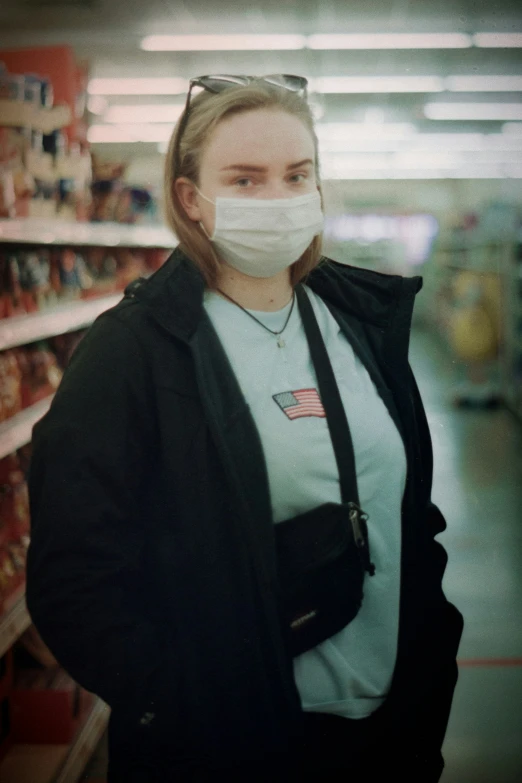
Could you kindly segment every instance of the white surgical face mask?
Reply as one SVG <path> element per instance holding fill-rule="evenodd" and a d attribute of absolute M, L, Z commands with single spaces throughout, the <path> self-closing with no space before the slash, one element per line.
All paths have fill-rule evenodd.
<path fill-rule="evenodd" d="M 229 198 L 217 197 L 214 203 L 198 190 L 201 196 L 215 205 L 215 226 L 213 235 L 209 237 L 223 259 L 231 266 L 243 273 L 253 277 L 266 278 L 274 276 L 296 262 L 309 246 L 315 236 L 322 232 L 324 223 L 320 195 L 317 190 L 302 196 L 280 199 Z"/>

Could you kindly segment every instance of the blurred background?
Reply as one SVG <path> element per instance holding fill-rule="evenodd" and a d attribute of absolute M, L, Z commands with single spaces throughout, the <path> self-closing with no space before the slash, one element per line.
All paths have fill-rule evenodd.
<path fill-rule="evenodd" d="M 448 529 L 439 538 L 450 553 L 444 590 L 464 614 L 466 624 L 459 654 L 460 675 L 444 749 L 447 766 L 441 783 L 522 783 L 522 247 L 522 8 L 518 2 L 443 1 L 265 0 L 242 7 L 232 0 L 148 0 L 4 0 L 0 10 L 0 783 L 67 783 L 106 780 L 108 707 L 71 680 L 37 635 L 24 604 L 24 573 L 30 526 L 26 481 L 32 426 L 46 411 L 74 349 L 99 313 L 118 302 L 127 283 L 160 267 L 177 241 L 163 225 L 161 186 L 166 145 L 183 106 L 190 77 L 215 73 L 292 73 L 307 76 L 317 126 L 326 209 L 325 253 L 336 260 L 389 274 L 423 275 L 424 288 L 417 298 L 410 355 L 428 413 L 435 453 L 434 499 L 447 517 Z"/>

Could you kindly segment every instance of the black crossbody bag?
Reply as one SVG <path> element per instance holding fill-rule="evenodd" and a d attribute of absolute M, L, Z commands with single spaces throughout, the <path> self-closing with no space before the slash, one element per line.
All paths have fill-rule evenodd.
<path fill-rule="evenodd" d="M 340 631 L 354 619 L 362 603 L 365 574 L 374 575 L 375 568 L 370 559 L 367 516 L 360 507 L 353 444 L 348 422 L 329 357 L 311 303 L 305 291 L 300 284 L 296 286 L 297 300 L 318 381 L 321 399 L 325 412 L 339 472 L 342 503 L 329 502 L 307 512 L 274 525 L 283 620 L 292 655 L 297 656 L 316 646 Z"/>

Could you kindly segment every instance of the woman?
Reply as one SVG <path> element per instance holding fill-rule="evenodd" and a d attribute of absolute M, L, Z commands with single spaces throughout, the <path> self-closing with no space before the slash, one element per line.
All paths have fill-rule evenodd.
<path fill-rule="evenodd" d="M 404 279 L 341 265 L 320 256 L 322 208 L 316 138 L 306 98 L 306 79 L 288 76 L 256 78 L 216 76 L 192 80 L 186 107 L 172 138 L 166 162 L 166 202 L 169 221 L 181 244 L 153 277 L 130 285 L 125 300 L 98 319 L 74 354 L 49 413 L 34 429 L 30 490 L 33 530 L 28 565 L 28 606 L 41 635 L 72 677 L 110 704 L 110 783 L 221 779 L 292 780 L 309 771 L 324 779 L 379 780 L 396 773 L 401 781 L 438 781 L 443 764 L 440 752 L 456 680 L 456 656 L 462 625 L 460 613 L 445 599 L 441 585 L 447 555 L 433 537 L 446 527 L 440 511 L 431 503 L 432 454 L 425 414 L 407 358 L 411 313 L 420 278 Z M 193 85 L 204 89 L 192 99 Z"/>

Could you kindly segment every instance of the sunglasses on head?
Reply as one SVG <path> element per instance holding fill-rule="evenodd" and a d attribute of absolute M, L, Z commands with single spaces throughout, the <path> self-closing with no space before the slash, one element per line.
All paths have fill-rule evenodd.
<path fill-rule="evenodd" d="M 244 86 L 256 81 L 264 82 L 268 84 L 294 92 L 306 99 L 308 80 L 304 77 L 288 74 L 272 74 L 260 77 L 243 75 L 206 75 L 190 79 L 189 88 L 177 138 L 175 154 L 175 173 L 179 172 L 179 158 L 180 142 L 188 121 L 190 105 L 191 94 L 194 87 L 200 87 L 208 92 L 217 94 L 231 87 Z"/>

